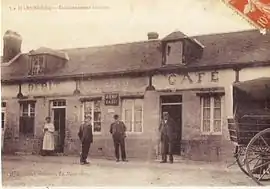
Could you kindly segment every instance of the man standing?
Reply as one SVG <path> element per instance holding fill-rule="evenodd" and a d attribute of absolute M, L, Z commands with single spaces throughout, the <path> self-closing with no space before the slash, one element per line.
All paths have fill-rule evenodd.
<path fill-rule="evenodd" d="M 166 163 L 167 161 L 167 154 L 169 154 L 169 157 L 170 163 L 173 163 L 173 154 L 172 150 L 173 146 L 175 126 L 174 122 L 170 117 L 167 111 L 163 113 L 163 118 L 159 127 L 159 129 L 161 136 L 161 149 L 162 159 L 161 163 Z"/>
<path fill-rule="evenodd" d="M 110 133 L 112 134 L 115 150 L 116 161 L 119 162 L 119 146 L 121 150 L 121 155 L 122 161 L 123 161 L 127 162 L 125 148 L 126 127 L 124 123 L 123 122 L 119 120 L 119 116 L 118 115 L 114 115 L 114 119 L 115 121 L 111 124 L 110 129 Z"/>
<path fill-rule="evenodd" d="M 91 118 L 90 116 L 86 116 L 85 118 L 85 122 L 81 125 L 79 130 L 78 135 L 82 143 L 82 149 L 80 158 L 80 162 L 82 165 L 87 164 L 89 164 L 90 163 L 86 161 L 89 151 L 91 143 L 93 142 L 93 135 L 92 131 Z"/>

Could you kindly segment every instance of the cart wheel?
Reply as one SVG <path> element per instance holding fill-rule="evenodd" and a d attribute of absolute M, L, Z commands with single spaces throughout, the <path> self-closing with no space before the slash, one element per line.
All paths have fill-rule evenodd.
<path fill-rule="evenodd" d="M 247 171 L 246 172 L 245 160 L 244 162 L 245 152 L 245 147 L 240 146 L 236 146 L 235 149 L 234 156 L 236 159 L 236 161 L 238 165 L 242 172 L 244 172 L 248 177 L 249 175 Z"/>
<path fill-rule="evenodd" d="M 259 185 L 264 185 L 260 182 L 262 181 L 266 181 L 270 180 L 270 132 L 270 128 L 268 128 L 258 133 L 252 138 L 247 147 L 245 157 L 246 170 L 251 178 Z"/>

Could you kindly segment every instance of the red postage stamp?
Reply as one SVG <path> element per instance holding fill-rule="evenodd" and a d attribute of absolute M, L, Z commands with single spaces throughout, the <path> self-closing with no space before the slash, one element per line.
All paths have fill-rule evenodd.
<path fill-rule="evenodd" d="M 257 27 L 262 30 L 269 30 L 270 28 L 270 0 L 226 0 L 227 4 L 232 8 L 237 11 L 237 12 L 251 23 Z"/>

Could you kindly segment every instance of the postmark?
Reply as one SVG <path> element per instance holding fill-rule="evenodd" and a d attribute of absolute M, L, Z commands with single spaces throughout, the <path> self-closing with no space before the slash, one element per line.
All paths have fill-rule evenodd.
<path fill-rule="evenodd" d="M 263 33 L 270 29 L 270 0 L 224 0 L 225 3 L 231 8 L 236 11 L 239 15 L 243 17 L 250 23 L 257 28 Z"/>

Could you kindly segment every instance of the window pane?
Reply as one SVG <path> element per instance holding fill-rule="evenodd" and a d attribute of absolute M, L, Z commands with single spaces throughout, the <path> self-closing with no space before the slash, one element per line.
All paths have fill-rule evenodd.
<path fill-rule="evenodd" d="M 125 112 L 125 116 L 124 121 L 127 128 L 127 131 L 130 131 L 131 133 L 132 129 L 132 111 L 131 110 L 127 110 L 126 108 Z"/>
<path fill-rule="evenodd" d="M 1 127 L 4 128 L 5 124 L 4 120 L 5 122 L 5 114 L 6 113 L 2 112 L 1 117 L 2 122 L 1 125 L 2 123 Z"/>
<path fill-rule="evenodd" d="M 141 123 L 142 119 L 142 110 L 138 109 L 140 110 L 135 110 L 134 116 L 134 120 L 135 122 L 140 121 Z"/>
<path fill-rule="evenodd" d="M 203 123 L 203 132 L 210 132 L 210 120 L 204 120 Z"/>
<path fill-rule="evenodd" d="M 221 119 L 221 109 L 219 108 L 215 108 L 214 111 L 214 119 Z"/>
<path fill-rule="evenodd" d="M 92 118 L 92 102 L 88 101 L 87 100 L 84 104 L 84 116 L 91 116 Z"/>
<path fill-rule="evenodd" d="M 138 122 L 140 121 L 134 123 L 134 132 L 142 132 L 142 122 Z"/>
<path fill-rule="evenodd" d="M 210 97 L 204 97 L 203 100 L 203 107 L 210 107 Z"/>
<path fill-rule="evenodd" d="M 123 106 L 126 110 L 126 108 L 130 108 L 131 109 L 133 105 L 134 101 L 132 100 L 125 100 L 127 99 L 123 100 Z"/>
<path fill-rule="evenodd" d="M 99 100 L 97 101 L 95 101 L 94 104 L 94 111 L 96 112 L 100 112 L 101 110 L 101 101 Z"/>
<path fill-rule="evenodd" d="M 94 122 L 94 129 L 93 127 L 94 131 L 95 132 L 101 132 L 101 122 Z"/>
<path fill-rule="evenodd" d="M 101 122 L 101 112 L 94 112 L 94 121 L 97 122 Z"/>
<path fill-rule="evenodd" d="M 32 103 L 30 105 L 30 113 L 33 113 L 34 115 L 35 111 L 35 105 L 36 104 Z"/>
<path fill-rule="evenodd" d="M 204 120 L 209 119 L 210 119 L 210 108 L 204 108 L 203 111 L 203 118 Z"/>
<path fill-rule="evenodd" d="M 214 123 L 214 132 L 221 132 L 221 120 L 215 120 Z"/>
<path fill-rule="evenodd" d="M 134 102 L 134 108 L 137 109 L 142 109 L 143 100 L 141 99 L 135 99 Z"/>
<path fill-rule="evenodd" d="M 2 102 L 2 106 L 3 108 L 6 107 L 6 102 Z"/>
<path fill-rule="evenodd" d="M 27 115 L 28 111 L 28 104 L 24 104 L 23 103 L 22 108 L 23 113 L 26 113 Z"/>
<path fill-rule="evenodd" d="M 215 98 L 214 96 L 214 107 L 220 108 L 221 106 L 221 97 L 220 96 L 216 96 Z"/>

